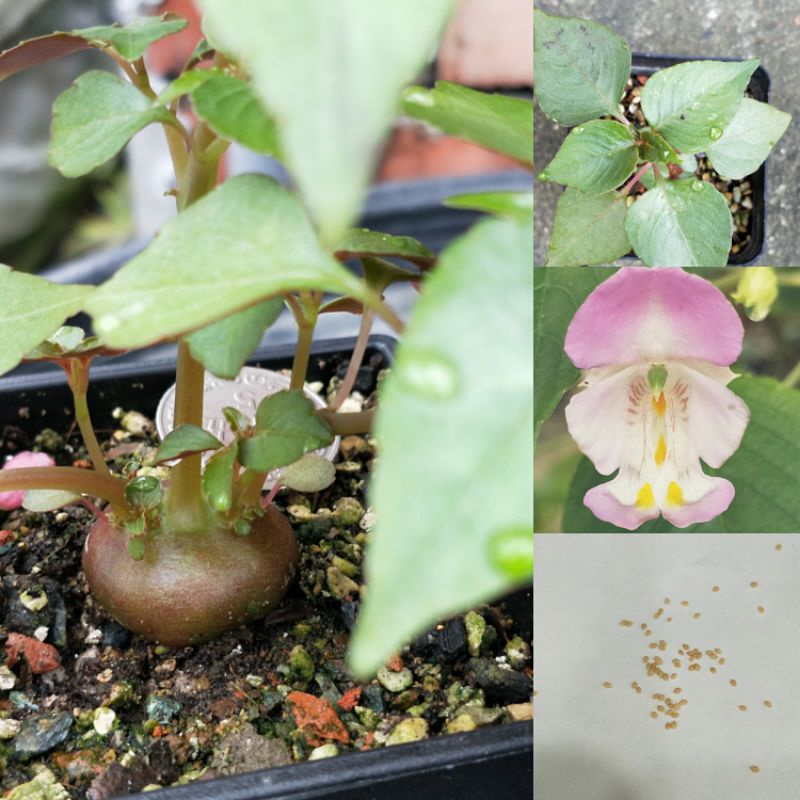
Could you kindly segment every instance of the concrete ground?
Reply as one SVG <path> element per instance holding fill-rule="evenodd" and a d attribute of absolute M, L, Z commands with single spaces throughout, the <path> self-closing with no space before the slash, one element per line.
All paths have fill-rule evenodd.
<path fill-rule="evenodd" d="M 537 0 L 537 6 L 548 13 L 583 17 L 606 24 L 626 39 L 634 52 L 658 54 L 745 58 L 758 57 L 771 78 L 769 102 L 794 115 L 794 120 L 767 161 L 767 234 L 762 256 L 754 263 L 773 266 L 800 266 L 800 243 L 796 232 L 800 227 L 800 160 L 797 156 L 800 147 L 800 0 L 705 0 L 701 4 L 690 0 Z M 544 264 L 556 202 L 563 187 L 535 182 L 535 264 Z M 535 111 L 535 154 L 537 170 L 550 161 L 567 131 L 548 120 L 536 105 Z"/>

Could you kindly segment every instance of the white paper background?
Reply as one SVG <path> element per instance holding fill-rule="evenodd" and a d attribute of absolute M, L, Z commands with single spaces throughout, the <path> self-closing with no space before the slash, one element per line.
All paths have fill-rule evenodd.
<path fill-rule="evenodd" d="M 538 800 L 761 800 L 787 800 L 800 797 L 800 538 L 789 535 L 589 535 L 537 536 L 535 578 L 535 795 Z M 707 671 L 711 663 L 704 654 L 701 672 L 687 672 L 685 658 L 677 682 L 647 678 L 641 656 L 658 654 L 646 644 L 659 638 L 668 641 L 669 660 L 684 641 L 703 650 L 720 647 L 727 662 L 714 676 Z M 689 703 L 682 709 L 677 730 L 664 730 L 665 717 L 650 719 L 653 692 L 669 693 L 678 684 Z M 667 596 L 672 600 L 659 622 L 652 617 Z M 654 633 L 646 639 L 638 625 L 647 621 Z M 621 628 L 620 619 L 634 620 L 634 628 Z M 631 689 L 632 680 L 643 686 L 642 695 Z M 759 774 L 750 773 L 750 764 L 760 766 Z M 773 701 L 772 710 L 762 706 L 765 699 Z"/>

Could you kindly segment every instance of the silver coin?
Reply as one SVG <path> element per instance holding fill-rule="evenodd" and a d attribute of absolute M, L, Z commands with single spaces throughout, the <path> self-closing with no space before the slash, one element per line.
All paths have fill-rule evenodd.
<path fill-rule="evenodd" d="M 233 380 L 222 379 L 205 372 L 203 427 L 227 445 L 234 440 L 234 435 L 221 410 L 227 406 L 235 407 L 252 422 L 259 404 L 264 397 L 290 388 L 290 378 L 280 373 L 260 368 L 245 366 Z M 174 427 L 174 408 L 176 387 L 174 383 L 164 394 L 158 405 L 155 422 L 159 436 L 162 440 Z M 338 453 L 340 441 L 338 435 L 328 447 L 313 452 L 333 461 Z M 303 392 L 319 410 L 327 405 L 322 397 L 305 386 Z M 278 480 L 281 470 L 277 469 L 270 472 L 264 485 L 268 490 Z M 204 458 L 204 463 L 209 457 L 208 453 Z"/>

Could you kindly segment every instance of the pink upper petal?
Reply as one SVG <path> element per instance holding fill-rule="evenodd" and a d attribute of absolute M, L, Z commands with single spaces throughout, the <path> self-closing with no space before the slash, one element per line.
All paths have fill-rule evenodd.
<path fill-rule="evenodd" d="M 3 465 L 2 470 L 49 466 L 54 466 L 55 462 L 53 458 L 45 453 L 27 451 L 23 451 L 14 456 Z M 25 490 L 0 493 L 0 510 L 13 510 L 22 506 Z"/>
<path fill-rule="evenodd" d="M 577 368 L 582 368 L 639 363 L 659 363 L 669 360 L 696 359 L 722 366 L 733 364 L 742 349 L 743 326 L 733 306 L 711 282 L 677 268 L 626 267 L 621 269 L 595 289 L 578 309 L 567 331 L 564 349 Z"/>

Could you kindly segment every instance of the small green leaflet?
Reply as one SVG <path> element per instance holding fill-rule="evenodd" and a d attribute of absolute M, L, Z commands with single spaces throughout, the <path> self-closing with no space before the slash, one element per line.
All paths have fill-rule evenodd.
<path fill-rule="evenodd" d="M 521 223 L 529 222 L 532 218 L 533 212 L 533 192 L 507 192 L 493 192 L 471 193 L 452 196 L 445 199 L 443 203 L 447 207 L 479 211 L 496 216 L 509 218 Z"/>
<path fill-rule="evenodd" d="M 40 277 L 14 271 L 10 267 L 0 264 L 0 295 L 3 299 L 0 311 L 0 340 L 3 344 L 0 354 L 0 375 L 15 367 L 27 355 L 57 331 L 66 319 L 84 308 L 85 301 L 95 289 L 91 286 L 54 284 Z"/>
<path fill-rule="evenodd" d="M 620 186 L 634 172 L 639 154 L 635 139 L 629 128 L 614 120 L 596 120 L 576 127 L 568 135 L 553 159 L 538 175 L 540 180 L 557 182 L 590 193 L 601 193 L 610 191 Z"/>
<path fill-rule="evenodd" d="M 735 179 L 740 179 L 755 172 L 767 158 L 777 142 L 782 137 L 792 120 L 791 115 L 777 109 L 770 105 L 745 97 L 735 116 L 725 129 L 721 137 L 707 149 L 706 154 L 715 170 L 722 175 Z"/>
<path fill-rule="evenodd" d="M 316 492 L 321 491 L 331 485 L 335 481 L 336 471 L 334 465 L 328 458 L 310 453 L 283 469 L 280 474 L 280 481 L 282 485 L 299 492 Z"/>
<path fill-rule="evenodd" d="M 179 32 L 187 27 L 187 21 L 173 14 L 165 14 L 160 17 L 152 16 L 135 19 L 123 27 L 117 23 L 107 26 L 99 26 L 71 31 L 72 35 L 78 36 L 95 45 L 103 46 L 110 45 L 124 58 L 129 61 L 135 61 L 141 57 L 149 45 L 165 37 Z"/>
<path fill-rule="evenodd" d="M 642 110 L 649 124 L 675 148 L 684 154 L 701 152 L 720 139 L 725 128 L 734 116 L 740 105 L 750 77 L 759 64 L 757 59 L 739 62 L 701 61 L 689 61 L 658 71 L 645 82 L 641 97 Z"/>
<path fill-rule="evenodd" d="M 67 177 L 76 177 L 86 174 L 118 153 L 133 135 L 147 125 L 156 122 L 174 125 L 175 119 L 166 109 L 152 106 L 150 100 L 130 83 L 110 73 L 95 70 L 83 74 L 71 87 L 61 94 L 54 104 L 49 157 L 49 163 Z"/>
<path fill-rule="evenodd" d="M 254 436 L 241 440 L 240 447 L 240 460 L 245 467 L 264 472 L 292 463 L 308 452 L 330 444 L 334 437 L 328 426 L 316 415 L 313 403 L 299 390 L 286 390 L 267 396 L 259 404 L 256 415 Z"/>
<path fill-rule="evenodd" d="M 154 465 L 196 454 L 209 450 L 215 450 L 224 446 L 217 438 L 200 427 L 190 424 L 184 424 L 179 426 L 165 436 L 158 449 L 153 460 Z"/>
<path fill-rule="evenodd" d="M 547 265 L 565 267 L 612 263 L 629 252 L 631 248 L 625 229 L 625 218 L 627 211 L 626 196 L 612 191 L 601 194 L 587 194 L 568 187 L 562 194 L 558 201 L 547 257 Z"/>
<path fill-rule="evenodd" d="M 334 253 L 339 260 L 344 260 L 366 256 L 374 256 L 393 257 L 405 260 L 424 268 L 430 267 L 436 259 L 436 254 L 412 237 L 391 235 L 363 228 L 350 229 L 334 248 Z"/>
<path fill-rule="evenodd" d="M 647 129 L 638 132 L 642 142 L 639 148 L 639 157 L 642 162 L 676 163 L 680 161 L 680 156 L 670 144 L 659 134 Z"/>
<path fill-rule="evenodd" d="M 626 232 L 636 254 L 647 266 L 715 267 L 726 266 L 733 236 L 733 221 L 724 197 L 709 183 L 694 178 L 690 180 L 662 181 L 639 198 L 628 211 L 625 221 Z"/>
<path fill-rule="evenodd" d="M 460 137 L 501 153 L 531 166 L 533 162 L 533 105 L 526 100 L 482 92 L 457 84 L 438 80 L 432 90 L 417 86 L 407 88 L 403 94 L 402 111 L 409 116 L 423 121 L 451 135 Z"/>
<path fill-rule="evenodd" d="M 243 311 L 231 315 L 189 334 L 186 339 L 193 357 L 202 363 L 205 368 L 218 377 L 233 379 L 260 343 L 265 330 L 275 322 L 283 309 L 283 301 L 279 298 L 273 298 Z"/>
<path fill-rule="evenodd" d="M 220 70 L 213 68 L 207 69 L 196 69 L 188 71 L 184 73 L 174 80 L 163 90 L 153 102 L 153 105 L 167 105 L 182 96 L 190 94 L 207 81 L 214 77 L 223 74 Z"/>
<path fill-rule="evenodd" d="M 233 76 L 218 74 L 201 83 L 192 93 L 192 100 L 197 115 L 207 123 L 215 133 L 223 138 L 233 140 L 258 153 L 273 155 L 280 153 L 278 131 L 275 122 L 265 109 L 257 95 L 248 83 Z"/>
<path fill-rule="evenodd" d="M 536 66 L 535 92 L 540 106 L 547 116 L 564 126 L 570 127 L 584 123 L 603 115 L 620 113 L 619 105 L 631 68 L 631 50 L 622 38 L 605 26 L 585 19 L 557 17 L 534 8 L 534 59 Z"/>
<path fill-rule="evenodd" d="M 226 513 L 230 511 L 232 506 L 232 496 L 234 468 L 238 454 L 238 443 L 234 442 L 231 446 L 216 453 L 209 459 L 202 476 L 203 489 L 212 507 L 219 513 Z"/>

